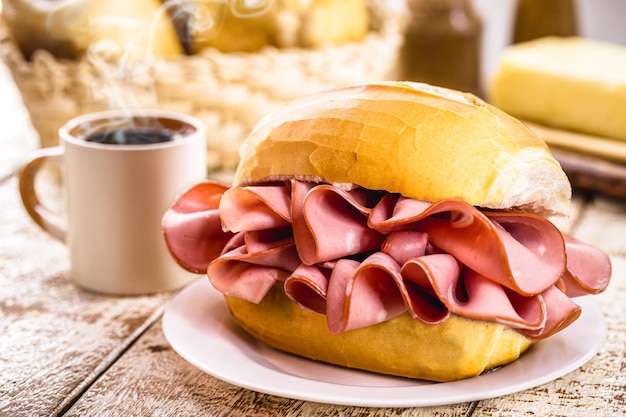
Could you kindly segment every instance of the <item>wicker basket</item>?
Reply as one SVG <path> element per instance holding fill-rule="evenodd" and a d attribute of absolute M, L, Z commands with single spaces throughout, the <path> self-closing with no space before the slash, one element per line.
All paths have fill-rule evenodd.
<path fill-rule="evenodd" d="M 93 111 L 114 108 L 156 108 L 181 112 L 195 116 L 206 124 L 208 133 L 207 142 L 208 170 L 228 170 L 237 166 L 239 145 L 260 118 L 274 109 L 299 96 L 317 91 L 321 89 L 380 80 L 389 78 L 395 69 L 403 38 L 402 21 L 378 0 L 369 2 L 371 30 L 362 42 L 317 49 L 279 49 L 268 47 L 256 53 L 222 53 L 210 47 L 195 55 L 146 63 L 126 68 L 103 57 L 89 55 L 79 60 L 60 60 L 44 50 L 36 50 L 30 61 L 26 61 L 4 27 L 0 27 L 0 54 L 8 65 L 44 147 L 56 145 L 58 128 L 74 116 Z"/>

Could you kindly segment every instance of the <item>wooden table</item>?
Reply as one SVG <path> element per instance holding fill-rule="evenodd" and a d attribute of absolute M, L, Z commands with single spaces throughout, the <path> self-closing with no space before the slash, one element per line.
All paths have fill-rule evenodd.
<path fill-rule="evenodd" d="M 575 196 L 571 218 L 559 225 L 579 238 L 602 247 L 611 255 L 614 270 L 613 279 L 607 291 L 595 298 L 606 316 L 608 335 L 598 354 L 582 367 L 562 377 L 536 388 L 494 399 L 438 407 L 416 408 L 374 408 L 341 406 L 295 400 L 262 394 L 235 386 L 212 377 L 186 362 L 170 347 L 163 333 L 161 317 L 165 305 L 175 293 L 133 297 L 109 297 L 86 292 L 76 287 L 68 278 L 69 262 L 66 247 L 43 232 L 28 218 L 19 200 L 15 170 L 28 152 L 37 146 L 36 136 L 6 69 L 0 64 L 0 160 L 0 389 L 0 416 L 141 416 L 154 415 L 199 416 L 386 416 L 610 416 L 626 414 L 626 261 L 626 203 L 597 196 Z"/>

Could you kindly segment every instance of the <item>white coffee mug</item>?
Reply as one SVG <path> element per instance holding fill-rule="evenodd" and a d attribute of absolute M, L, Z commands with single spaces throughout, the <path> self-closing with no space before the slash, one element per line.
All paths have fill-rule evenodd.
<path fill-rule="evenodd" d="M 193 183 L 206 177 L 206 134 L 204 125 L 193 117 L 177 113 L 149 110 L 115 110 L 88 114 L 75 118 L 59 130 L 59 147 L 39 149 L 23 166 L 19 176 L 21 198 L 27 212 L 40 227 L 69 246 L 72 279 L 83 288 L 108 294 L 123 295 L 147 294 L 180 288 L 197 277 L 177 266 L 167 249 L 162 234 L 161 221 L 163 213 L 173 202 L 178 194 Z M 66 202 L 67 222 L 60 222 L 36 191 L 36 178 L 47 164 L 59 164 Z"/>

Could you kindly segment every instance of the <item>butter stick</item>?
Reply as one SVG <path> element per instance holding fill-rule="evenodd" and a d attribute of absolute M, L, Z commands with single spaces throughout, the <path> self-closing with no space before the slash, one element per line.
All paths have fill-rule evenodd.
<path fill-rule="evenodd" d="M 490 103 L 518 118 L 558 128 L 626 141 L 626 46 L 576 37 L 547 37 L 510 46 L 503 51 L 488 89 Z"/>

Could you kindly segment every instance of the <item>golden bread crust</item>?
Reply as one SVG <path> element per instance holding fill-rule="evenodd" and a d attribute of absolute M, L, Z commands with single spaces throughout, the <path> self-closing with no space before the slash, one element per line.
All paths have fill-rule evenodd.
<path fill-rule="evenodd" d="M 500 324 L 469 319 L 454 315 L 445 322 L 436 326 L 424 324 L 412 318 L 406 313 L 391 320 L 377 325 L 354 330 L 338 335 L 333 335 L 329 333 L 324 315 L 305 310 L 294 303 L 285 295 L 281 283 L 277 283 L 258 305 L 238 298 L 225 296 L 226 301 L 235 319 L 242 328 L 259 340 L 275 348 L 305 357 L 346 367 L 405 377 L 444 382 L 476 376 L 485 371 L 514 361 L 533 344 L 518 332 Z"/>
<path fill-rule="evenodd" d="M 366 188 L 399 193 L 407 197 L 434 202 L 449 198 L 461 199 L 473 205 L 489 208 L 520 208 L 540 214 L 565 215 L 569 208 L 571 188 L 566 176 L 541 139 L 520 122 L 472 95 L 419 83 L 403 82 L 383 82 L 326 91 L 299 99 L 263 119 L 244 142 L 241 149 L 241 161 L 235 176 L 235 185 L 295 177 L 299 179 L 338 184 L 355 184 Z"/>

